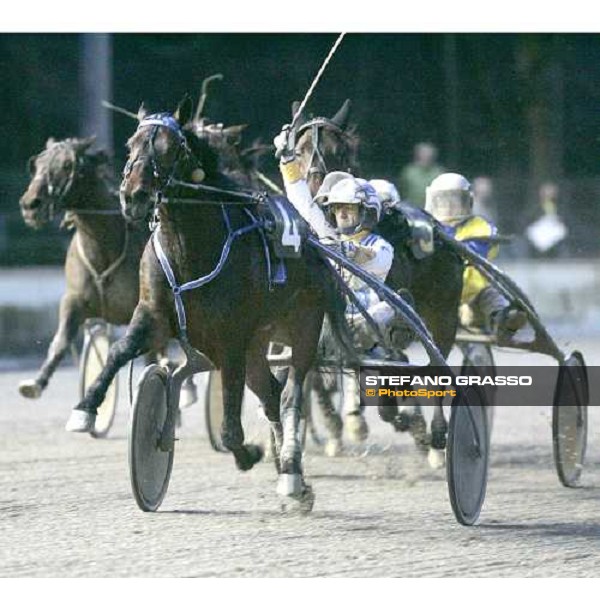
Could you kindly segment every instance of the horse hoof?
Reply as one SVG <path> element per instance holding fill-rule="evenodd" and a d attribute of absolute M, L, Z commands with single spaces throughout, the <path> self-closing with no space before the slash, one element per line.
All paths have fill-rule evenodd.
<path fill-rule="evenodd" d="M 355 443 L 364 442 L 368 436 L 368 427 L 365 419 L 362 414 L 347 414 L 345 420 L 345 425 L 347 433 L 351 441 Z"/>
<path fill-rule="evenodd" d="M 446 431 L 443 429 L 433 429 L 431 433 L 431 447 L 438 450 L 444 450 L 446 447 Z"/>
<path fill-rule="evenodd" d="M 430 442 L 430 439 L 427 433 L 426 421 L 422 415 L 412 415 L 410 428 L 410 432 L 416 445 L 417 449 L 424 452 L 428 450 Z"/>
<path fill-rule="evenodd" d="M 324 450 L 325 456 L 332 458 L 339 456 L 342 452 L 343 447 L 341 439 L 337 438 L 332 438 L 327 441 Z"/>
<path fill-rule="evenodd" d="M 277 494 L 280 496 L 282 511 L 289 514 L 305 514 L 313 510 L 315 495 L 311 486 L 305 484 L 301 474 L 280 474 L 277 486 Z"/>
<path fill-rule="evenodd" d="M 445 465 L 445 454 L 444 450 L 430 448 L 428 454 L 428 462 L 430 466 L 433 470 L 437 470 L 443 468 Z"/>
<path fill-rule="evenodd" d="M 264 450 L 263 446 L 255 444 L 247 444 L 246 447 L 252 464 L 256 464 L 262 460 L 264 456 Z"/>
<path fill-rule="evenodd" d="M 37 399 L 41 396 L 42 388 L 34 379 L 30 379 L 21 381 L 19 385 L 19 391 L 22 396 L 29 399 Z"/>
<path fill-rule="evenodd" d="M 405 411 L 401 411 L 395 418 L 393 424 L 394 427 L 397 432 L 405 432 L 410 429 L 411 421 L 411 417 L 409 413 Z"/>
<path fill-rule="evenodd" d="M 249 444 L 244 446 L 244 451 L 235 455 L 236 466 L 243 471 L 248 471 L 258 462 L 264 457 L 264 451 L 261 445 Z"/>
<path fill-rule="evenodd" d="M 195 404 L 198 400 L 196 390 L 195 388 L 187 387 L 182 387 L 180 392 L 179 405 L 179 409 L 185 409 Z"/>
<path fill-rule="evenodd" d="M 70 417 L 65 427 L 66 431 L 72 432 L 89 433 L 94 431 L 96 415 L 77 409 L 73 409 Z"/>

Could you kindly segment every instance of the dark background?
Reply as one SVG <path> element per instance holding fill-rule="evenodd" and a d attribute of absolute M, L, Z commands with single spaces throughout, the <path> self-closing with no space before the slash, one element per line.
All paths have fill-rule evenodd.
<path fill-rule="evenodd" d="M 573 257 L 597 256 L 600 251 L 598 239 L 600 182 L 600 36 L 593 34 L 347 34 L 308 105 L 309 112 L 331 116 L 347 97 L 353 100 L 352 118 L 361 137 L 361 166 L 365 176 L 397 179 L 401 167 L 410 160 L 414 143 L 429 140 L 440 146 L 440 163 L 469 177 L 488 175 L 494 180 L 502 230 L 520 233 L 535 202 L 535 191 L 540 182 L 549 179 L 561 183 L 561 210 L 571 229 Z M 268 142 L 289 119 L 291 100 L 302 98 L 337 35 L 333 34 L 115 34 L 112 38 L 113 102 L 135 112 L 142 99 L 151 110 L 173 110 L 185 91 L 197 98 L 203 78 L 216 72 L 224 73 L 224 81 L 213 85 L 205 113 L 213 119 L 227 124 L 248 123 L 245 142 L 249 145 L 256 137 Z M 61 263 L 69 235 L 54 229 L 33 233 L 22 224 L 17 200 L 27 184 L 26 160 L 41 150 L 47 137 L 75 136 L 83 130 L 82 35 L 4 34 L 0 36 L 0 73 L 2 77 L 0 132 L 0 248 L 2 264 Z M 120 171 L 125 157 L 124 143 L 135 127 L 131 118 L 113 114 L 115 166 Z M 275 161 L 265 158 L 264 171 L 276 175 Z"/>

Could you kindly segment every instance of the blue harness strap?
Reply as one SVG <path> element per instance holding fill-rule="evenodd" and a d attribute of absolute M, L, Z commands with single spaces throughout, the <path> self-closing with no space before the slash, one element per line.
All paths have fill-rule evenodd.
<path fill-rule="evenodd" d="M 185 137 L 182 131 L 181 126 L 177 120 L 169 113 L 155 113 L 146 117 L 139 123 L 138 128 L 149 126 L 162 126 L 168 128 L 178 135 L 179 139 L 185 140 Z"/>
<path fill-rule="evenodd" d="M 271 260 L 268 246 L 261 222 L 247 209 L 243 209 L 251 219 L 251 223 L 236 230 L 232 230 L 229 214 L 222 204 L 223 217 L 228 234 L 223 245 L 220 257 L 214 269 L 209 273 L 195 280 L 179 285 L 159 239 L 160 224 L 154 231 L 152 235 L 153 248 L 173 293 L 180 332 L 183 337 L 187 337 L 187 323 L 185 309 L 181 295 L 183 292 L 199 288 L 209 283 L 219 275 L 226 263 L 233 243 L 237 238 L 257 229 L 261 238 L 265 255 L 267 274 L 270 290 L 272 285 L 271 274 Z"/>

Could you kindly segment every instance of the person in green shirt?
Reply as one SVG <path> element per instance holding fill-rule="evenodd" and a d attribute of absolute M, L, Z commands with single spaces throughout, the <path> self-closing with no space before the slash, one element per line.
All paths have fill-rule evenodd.
<path fill-rule="evenodd" d="M 399 180 L 400 194 L 402 198 L 419 207 L 423 208 L 425 204 L 425 192 L 428 185 L 439 175 L 443 173 L 445 169 L 437 163 L 437 159 L 438 151 L 436 146 L 430 143 L 422 142 L 415 145 L 414 150 L 414 157 L 413 161 L 402 169 Z"/>

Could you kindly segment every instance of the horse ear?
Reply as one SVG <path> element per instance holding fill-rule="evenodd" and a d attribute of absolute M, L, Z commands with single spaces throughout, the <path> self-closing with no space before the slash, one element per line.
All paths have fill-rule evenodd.
<path fill-rule="evenodd" d="M 192 118 L 193 114 L 193 104 L 190 96 L 186 94 L 180 102 L 174 114 L 174 118 L 179 122 L 180 126 L 183 126 L 189 122 Z"/>
<path fill-rule="evenodd" d="M 351 102 L 350 99 L 346 99 L 343 104 L 334 117 L 330 118 L 332 122 L 342 129 L 346 127 L 348 119 L 351 106 Z"/>
<path fill-rule="evenodd" d="M 148 112 L 144 105 L 143 101 L 139 107 L 137 114 L 137 118 L 140 123 L 146 116 L 147 116 Z"/>
<path fill-rule="evenodd" d="M 223 133 L 230 143 L 235 144 L 239 144 L 241 141 L 242 133 L 248 125 L 246 124 L 242 124 L 240 125 L 236 125 L 228 127 L 223 129 Z"/>
<path fill-rule="evenodd" d="M 84 138 L 78 139 L 75 144 L 77 151 L 84 152 L 90 148 L 96 140 L 96 135 L 94 135 Z"/>
<path fill-rule="evenodd" d="M 46 149 L 50 149 L 53 144 L 54 146 L 55 142 L 55 138 L 51 137 L 47 139 L 46 144 Z"/>

